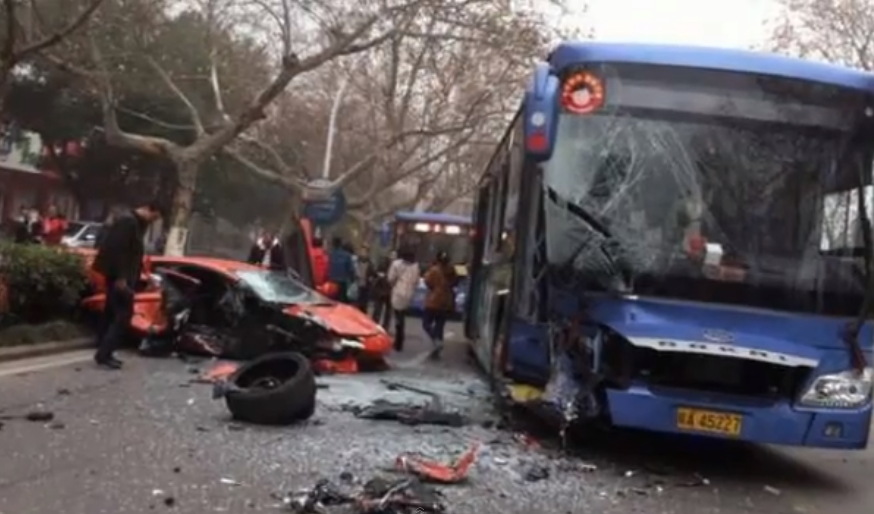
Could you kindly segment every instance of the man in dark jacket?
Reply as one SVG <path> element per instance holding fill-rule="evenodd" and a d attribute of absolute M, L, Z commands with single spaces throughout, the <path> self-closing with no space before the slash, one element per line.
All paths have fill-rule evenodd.
<path fill-rule="evenodd" d="M 247 260 L 248 263 L 263 266 L 268 269 L 282 271 L 286 270 L 286 262 L 284 250 L 278 238 L 274 236 L 271 232 L 265 231 L 261 237 L 255 241 L 250 250 Z"/>
<path fill-rule="evenodd" d="M 114 352 L 122 341 L 128 329 L 133 312 L 134 291 L 140 276 L 144 254 L 144 235 L 149 225 L 161 216 L 158 204 L 150 203 L 131 211 L 119 214 L 108 228 L 101 242 L 92 268 L 105 277 L 107 292 L 103 324 L 96 353 L 94 358 L 98 365 L 111 369 L 120 369 L 123 363 L 114 357 Z"/>
<path fill-rule="evenodd" d="M 355 282 L 356 273 L 356 269 L 353 258 L 353 254 L 346 248 L 341 239 L 335 238 L 332 242 L 332 247 L 329 253 L 328 262 L 328 280 L 336 284 L 338 289 L 337 296 L 337 300 L 344 303 L 348 302 L 348 292 L 350 285 Z"/>

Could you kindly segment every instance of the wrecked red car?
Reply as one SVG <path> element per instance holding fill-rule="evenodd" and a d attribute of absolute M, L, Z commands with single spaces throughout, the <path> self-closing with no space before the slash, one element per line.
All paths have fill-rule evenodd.
<path fill-rule="evenodd" d="M 246 263 L 215 258 L 151 256 L 146 258 L 143 277 L 135 295 L 134 314 L 131 324 L 132 332 L 142 341 L 141 350 L 150 353 L 175 351 L 244 360 L 279 351 L 298 351 L 311 358 L 320 371 L 357 372 L 362 365 L 380 367 L 384 365 L 384 356 L 392 350 L 392 339 L 384 329 L 355 307 L 333 301 L 306 286 L 292 274 L 268 270 Z M 101 312 L 105 304 L 105 290 L 100 276 L 92 272 L 93 294 L 83 300 L 83 307 L 90 311 Z"/>

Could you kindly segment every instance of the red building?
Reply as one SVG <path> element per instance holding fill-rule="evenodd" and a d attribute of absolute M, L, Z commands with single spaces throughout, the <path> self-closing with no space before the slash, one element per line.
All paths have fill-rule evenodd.
<path fill-rule="evenodd" d="M 43 146 L 39 135 L 31 132 L 12 134 L 4 130 L 0 135 L 0 218 L 5 223 L 15 216 L 23 206 L 38 208 L 42 213 L 52 203 L 58 206 L 59 211 L 71 219 L 77 219 L 79 209 L 74 197 L 70 194 L 62 180 L 56 174 L 37 168 L 43 154 Z"/>

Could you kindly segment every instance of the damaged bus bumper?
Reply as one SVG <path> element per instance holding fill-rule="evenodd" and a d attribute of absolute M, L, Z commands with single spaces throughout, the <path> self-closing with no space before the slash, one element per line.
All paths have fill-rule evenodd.
<path fill-rule="evenodd" d="M 753 400 L 746 404 L 702 401 L 701 394 L 684 394 L 680 391 L 654 392 L 644 384 L 633 385 L 626 390 L 606 389 L 606 411 L 613 426 L 671 433 L 699 435 L 760 443 L 840 449 L 861 449 L 867 447 L 872 409 L 870 403 L 859 409 L 833 410 L 800 409 L 787 402 L 757 406 Z M 699 429 L 683 428 L 687 423 L 683 416 L 699 416 Z"/>

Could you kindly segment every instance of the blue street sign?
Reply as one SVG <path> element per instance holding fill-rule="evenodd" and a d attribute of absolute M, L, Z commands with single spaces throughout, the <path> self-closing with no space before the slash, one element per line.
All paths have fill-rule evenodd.
<path fill-rule="evenodd" d="M 347 205 L 346 198 L 342 191 L 338 189 L 321 198 L 304 200 L 303 216 L 310 220 L 314 225 L 321 226 L 327 226 L 332 225 L 340 221 L 346 212 Z"/>

